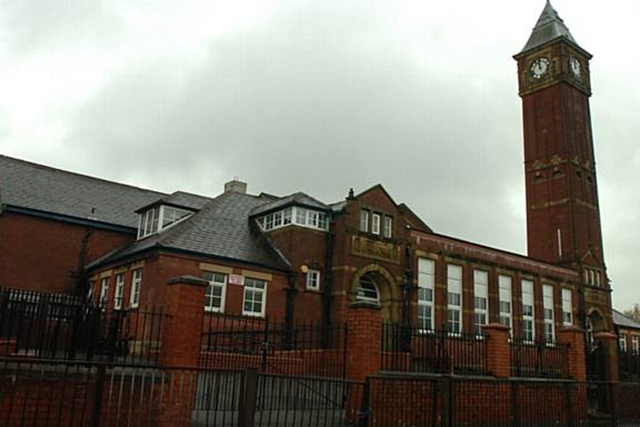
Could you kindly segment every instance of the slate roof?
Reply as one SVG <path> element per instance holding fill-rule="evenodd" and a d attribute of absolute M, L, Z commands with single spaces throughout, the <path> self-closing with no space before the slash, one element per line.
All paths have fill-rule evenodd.
<path fill-rule="evenodd" d="M 558 38 L 563 37 L 577 46 L 577 43 L 560 17 L 549 1 L 548 0 L 535 26 L 532 31 L 532 33 L 521 53 L 528 51 Z"/>
<path fill-rule="evenodd" d="M 622 313 L 614 309 L 612 311 L 612 316 L 614 325 L 621 327 L 636 329 L 640 330 L 640 323 L 637 322 L 627 317 Z"/>
<path fill-rule="evenodd" d="M 167 196 L 160 198 L 151 203 L 137 209 L 137 212 L 141 212 L 154 205 L 159 204 L 164 204 L 186 208 L 197 211 L 203 208 L 206 204 L 212 200 L 211 198 L 181 191 L 177 191 Z"/>
<path fill-rule="evenodd" d="M 302 192 L 298 192 L 291 195 L 271 201 L 270 202 L 257 207 L 251 212 L 251 215 L 257 215 L 282 208 L 291 205 L 303 206 L 306 207 L 323 211 L 330 211 L 331 207 Z"/>
<path fill-rule="evenodd" d="M 86 220 L 96 221 L 125 227 L 138 228 L 138 216 L 135 212 L 138 208 L 166 196 L 166 194 L 65 171 L 5 156 L 0 155 L 0 202 L 6 207 L 14 207 L 61 215 Z"/>
<path fill-rule="evenodd" d="M 89 269 L 152 249 L 167 249 L 245 262 L 282 270 L 288 270 L 289 266 L 287 261 L 270 242 L 267 236 L 258 229 L 249 218 L 251 211 L 273 200 L 272 199 L 233 192 L 227 192 L 213 199 L 197 213 L 174 226 L 159 233 L 137 241 L 132 244 L 119 249 L 92 263 Z"/>

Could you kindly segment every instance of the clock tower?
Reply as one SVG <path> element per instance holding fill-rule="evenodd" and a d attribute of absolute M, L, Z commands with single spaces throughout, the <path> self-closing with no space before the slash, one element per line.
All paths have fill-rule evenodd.
<path fill-rule="evenodd" d="M 575 269 L 580 272 L 582 282 L 579 313 L 585 327 L 589 326 L 586 317 L 592 318 L 596 330 L 610 329 L 610 302 L 610 293 L 604 261 L 589 101 L 591 95 L 589 61 L 592 56 L 579 46 L 548 0 L 524 48 L 514 57 L 518 63 L 519 89 L 523 107 L 524 142 L 528 255 L 533 258 Z"/>

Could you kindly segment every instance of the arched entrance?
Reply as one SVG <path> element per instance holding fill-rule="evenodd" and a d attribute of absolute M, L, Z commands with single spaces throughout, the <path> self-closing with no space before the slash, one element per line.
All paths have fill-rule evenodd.
<path fill-rule="evenodd" d="M 587 328 L 591 327 L 590 328 L 592 334 L 596 334 L 594 333 L 609 331 L 609 327 L 607 322 L 604 316 L 600 310 L 596 308 L 589 309 L 589 312 L 587 318 Z"/>
<path fill-rule="evenodd" d="M 395 281 L 390 273 L 383 267 L 376 265 L 369 265 L 356 272 L 353 279 L 350 292 L 352 301 L 374 301 L 379 303 L 381 307 L 381 316 L 383 321 L 388 322 L 398 322 L 401 318 L 401 308 L 399 292 Z"/>

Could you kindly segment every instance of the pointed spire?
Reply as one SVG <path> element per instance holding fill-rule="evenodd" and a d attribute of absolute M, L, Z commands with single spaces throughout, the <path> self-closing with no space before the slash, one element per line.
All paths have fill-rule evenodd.
<path fill-rule="evenodd" d="M 577 44 L 565 24 L 551 4 L 549 0 L 547 0 L 544 8 L 534 28 L 530 37 L 521 53 L 535 48 L 555 39 L 562 37 L 576 45 Z"/>

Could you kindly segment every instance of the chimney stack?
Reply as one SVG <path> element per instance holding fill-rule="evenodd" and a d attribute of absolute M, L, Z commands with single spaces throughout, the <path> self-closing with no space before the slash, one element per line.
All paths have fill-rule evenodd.
<path fill-rule="evenodd" d="M 246 194 L 247 190 L 247 183 L 241 181 L 237 178 L 234 178 L 234 179 L 224 184 L 224 192 L 226 193 L 233 192 L 242 194 Z"/>

